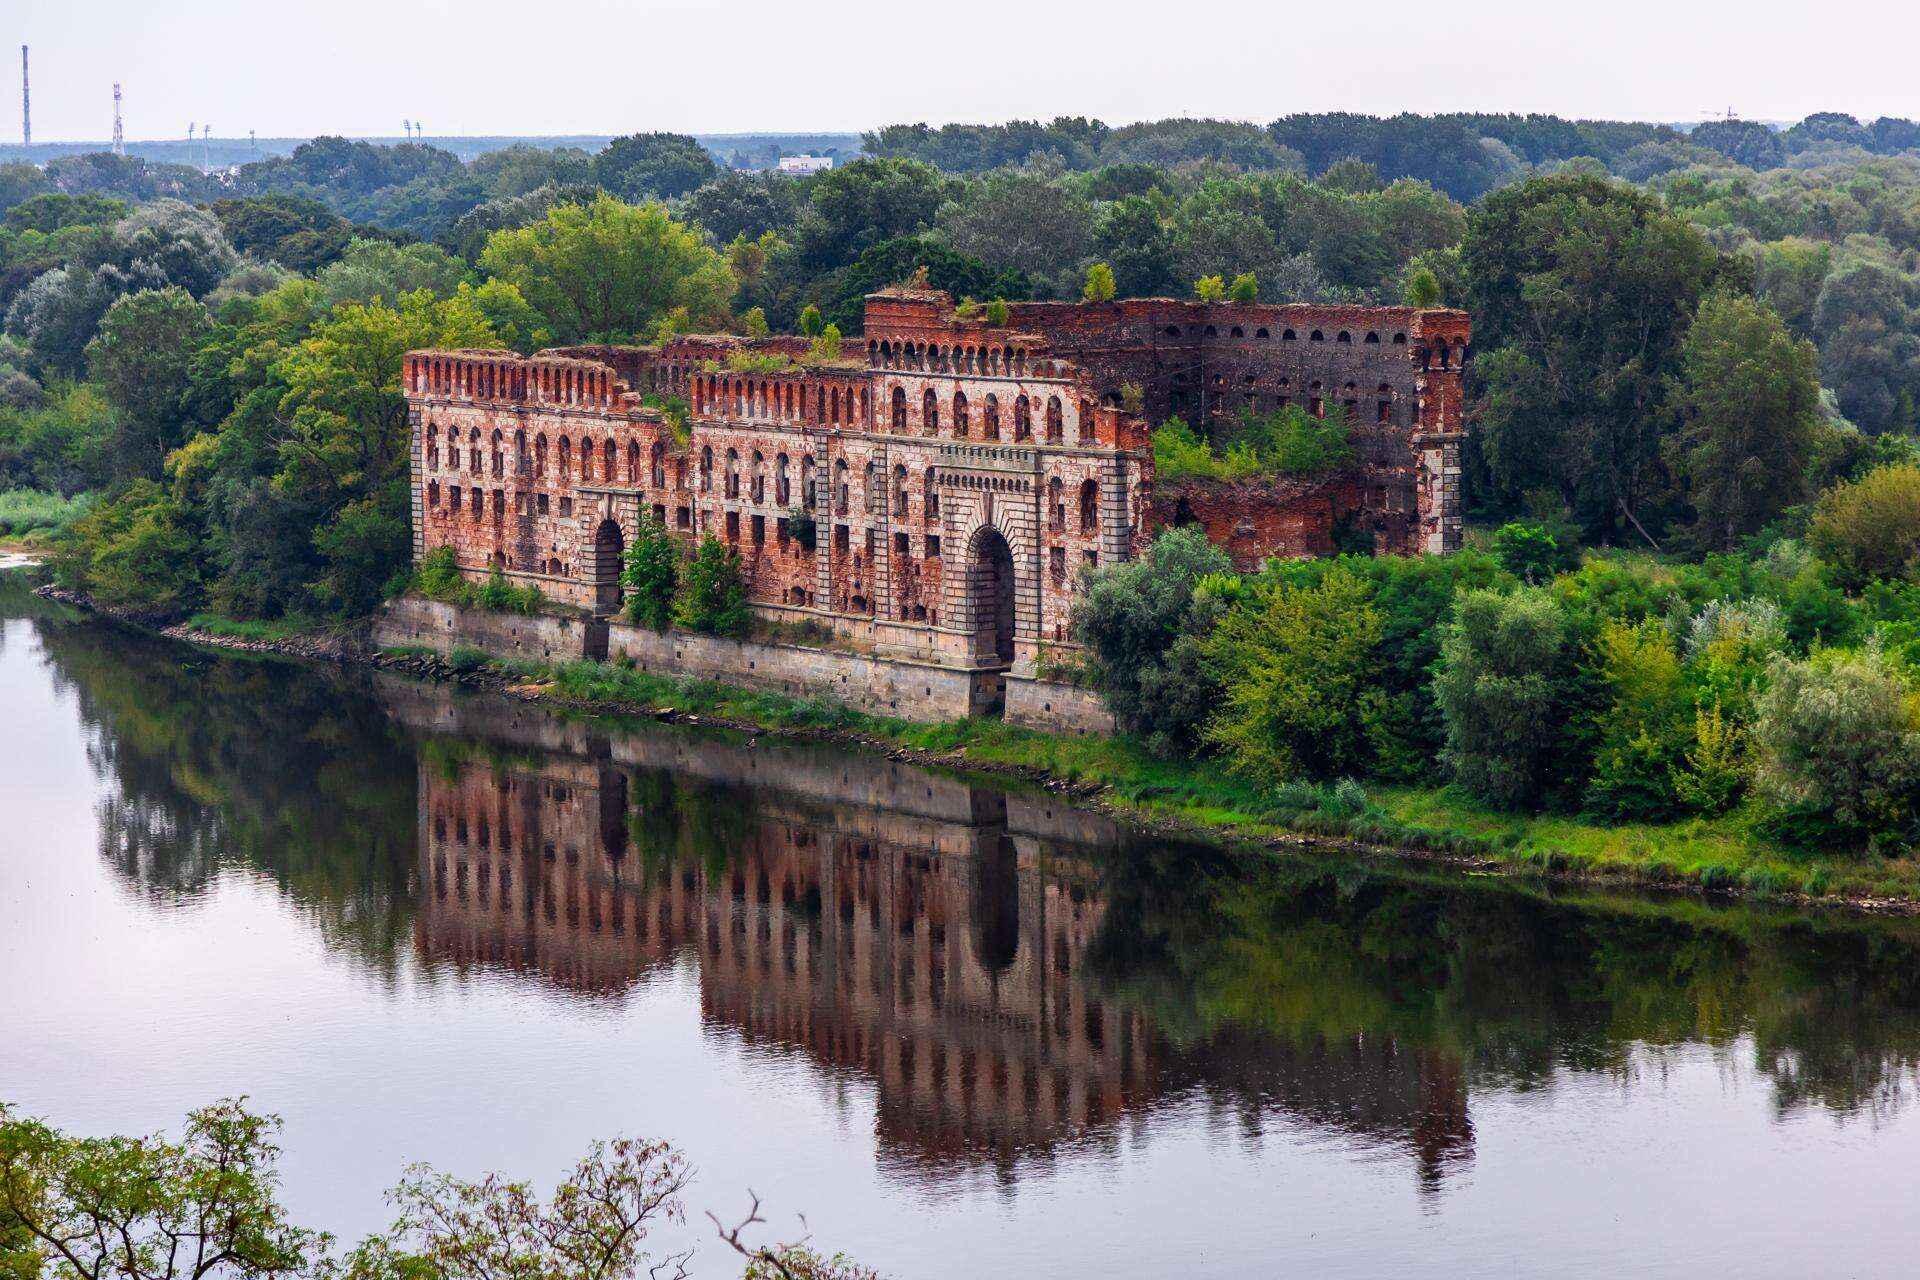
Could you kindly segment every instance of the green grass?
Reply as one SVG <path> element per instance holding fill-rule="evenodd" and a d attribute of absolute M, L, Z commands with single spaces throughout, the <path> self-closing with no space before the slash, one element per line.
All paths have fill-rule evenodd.
<path fill-rule="evenodd" d="M 0 538 L 40 541 L 63 534 L 74 521 L 86 514 L 93 500 L 89 493 L 65 499 L 58 494 L 26 489 L 0 491 Z"/>
<path fill-rule="evenodd" d="M 295 615 L 269 620 L 236 620 L 213 612 L 200 612 L 189 618 L 186 625 L 190 630 L 228 638 L 260 643 L 278 642 L 311 630 L 314 625 L 312 620 Z"/>

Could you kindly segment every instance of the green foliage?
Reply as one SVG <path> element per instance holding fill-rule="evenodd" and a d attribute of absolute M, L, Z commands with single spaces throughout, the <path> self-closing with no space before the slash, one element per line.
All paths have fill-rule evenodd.
<path fill-rule="evenodd" d="M 1220 275 L 1203 275 L 1194 282 L 1194 296 L 1201 301 L 1208 302 L 1220 301 L 1225 297 L 1226 287 Z"/>
<path fill-rule="evenodd" d="M 1658 621 L 1646 620 L 1633 625 L 1611 620 L 1603 624 L 1594 644 L 1594 661 L 1608 700 L 1596 726 L 1600 746 L 1584 802 L 1588 813 L 1611 822 L 1667 822 L 1678 816 L 1682 808 L 1674 783 L 1688 745 L 1691 705 L 1683 684 L 1680 662 L 1668 632 Z"/>
<path fill-rule="evenodd" d="M 1095 262 L 1088 268 L 1082 292 L 1082 299 L 1089 302 L 1102 302 L 1111 301 L 1116 296 L 1117 288 L 1112 267 L 1104 262 Z"/>
<path fill-rule="evenodd" d="M 1160 532 L 1141 560 L 1102 567 L 1087 576 L 1084 594 L 1073 609 L 1070 622 L 1073 638 L 1092 652 L 1092 680 L 1123 731 L 1143 739 L 1157 754 L 1170 755 L 1190 751 L 1197 744 L 1200 727 L 1214 709 L 1219 687 L 1205 667 L 1200 644 L 1225 605 L 1216 597 L 1197 595 L 1196 583 L 1206 575 L 1230 571 L 1230 561 L 1196 528 Z"/>
<path fill-rule="evenodd" d="M 712 324 L 722 319 L 736 284 L 723 259 L 693 230 L 675 221 L 661 204 L 628 205 L 602 193 L 589 205 L 562 204 L 551 209 L 540 223 L 493 232 L 479 261 L 487 272 L 515 286 L 530 304 L 551 321 L 560 341 L 632 341 L 650 334 L 659 320 L 683 306 L 696 322 Z"/>
<path fill-rule="evenodd" d="M 1259 287 L 1255 274 L 1251 272 L 1244 272 L 1235 276 L 1228 289 L 1227 295 L 1232 302 L 1245 304 L 1254 302 L 1258 299 Z"/>
<path fill-rule="evenodd" d="M 1311 586 L 1281 582 L 1261 586 L 1247 603 L 1227 609 L 1200 646 L 1209 672 L 1222 690 L 1222 703 L 1205 728 L 1205 736 L 1239 772 L 1258 778 L 1328 777 L 1361 769 L 1369 757 L 1367 725 L 1378 716 L 1380 696 L 1370 679 L 1384 620 L 1370 605 L 1367 584 L 1338 569 Z"/>
<path fill-rule="evenodd" d="M 26 489 L 0 490 L 0 537 L 22 539 L 59 536 L 90 510 L 94 500 L 90 493 L 65 498 L 58 494 Z"/>
<path fill-rule="evenodd" d="M 443 603 L 462 604 L 470 603 L 472 588 L 460 573 L 454 548 L 450 546 L 442 546 L 429 551 L 421 560 L 415 571 L 414 587 L 429 598 Z"/>
<path fill-rule="evenodd" d="M 1423 309 L 1439 306 L 1441 291 L 1438 277 L 1432 269 L 1423 267 L 1411 273 L 1408 278 L 1404 294 L 1405 305 Z"/>
<path fill-rule="evenodd" d="M 712 534 L 702 537 L 693 556 L 683 569 L 673 601 L 672 618 L 675 624 L 690 630 L 724 636 L 737 636 L 744 632 L 748 620 L 746 587 L 739 553 Z"/>
<path fill-rule="evenodd" d="M 798 325 L 801 334 L 811 340 L 821 336 L 824 326 L 824 320 L 818 307 L 810 303 L 800 311 Z"/>
<path fill-rule="evenodd" d="M 1474 796 L 1501 808 L 1522 809 L 1538 805 L 1556 781 L 1555 758 L 1563 749 L 1561 738 L 1570 662 L 1567 619 L 1557 599 L 1537 587 L 1509 594 L 1483 590 L 1466 591 L 1457 597 L 1453 620 L 1445 629 L 1433 691 L 1448 730 L 1444 756 L 1456 780 Z"/>
<path fill-rule="evenodd" d="M 1876 578 L 1914 577 L 1920 558 L 1920 464 L 1898 464 L 1874 470 L 1858 480 L 1829 489 L 1816 503 L 1807 538 L 1818 553 L 1836 567 L 1849 585 L 1861 586 Z"/>
<path fill-rule="evenodd" d="M 1770 829 L 1785 841 L 1815 847 L 1860 847 L 1887 852 L 1909 849 L 1920 837 L 1920 701 L 1906 678 L 1876 651 L 1825 650 L 1799 661 L 1781 659 L 1772 666 L 1770 686 L 1759 696 L 1752 738 L 1758 754 L 1758 788 L 1776 810 L 1769 818 Z"/>
<path fill-rule="evenodd" d="M 842 333 L 837 325 L 829 323 L 809 343 L 807 360 L 817 363 L 829 363 L 839 360 L 842 354 Z"/>
<path fill-rule="evenodd" d="M 538 614 L 545 603 L 545 597 L 538 587 L 533 585 L 515 586 L 509 583 L 501 566 L 495 563 L 490 569 L 487 581 L 474 592 L 473 599 L 480 607 L 497 612 L 513 612 L 528 616 Z"/>
<path fill-rule="evenodd" d="M 67 582 L 85 589 L 103 603 L 167 614 L 183 612 L 198 601 L 202 589 L 200 548 L 185 511 L 153 481 L 139 479 L 110 501 L 100 502 L 71 526 L 72 537 L 63 548 L 57 569 Z"/>
<path fill-rule="evenodd" d="M 710 154 L 691 136 L 666 133 L 647 133 L 616 138 L 593 158 L 593 176 L 598 185 L 622 199 L 636 201 L 647 199 L 673 199 L 688 194 L 715 176 L 718 170 Z"/>
<path fill-rule="evenodd" d="M 1504 569 L 1531 584 L 1540 584 L 1578 563 L 1578 548 L 1563 548 L 1560 541 L 1553 533 L 1539 525 L 1510 522 L 1495 532 L 1492 549 Z"/>
<path fill-rule="evenodd" d="M 763 339 L 769 336 L 770 328 L 763 308 L 756 306 L 749 309 L 743 317 L 743 333 L 750 339 Z"/>
<path fill-rule="evenodd" d="M 1006 301 L 1000 298 L 993 298 L 987 305 L 985 311 L 985 317 L 988 324 L 997 328 L 1004 327 L 1008 324 L 1010 317 L 1010 309 Z"/>
<path fill-rule="evenodd" d="M 679 578 L 680 549 L 668 533 L 662 521 L 649 512 L 637 522 L 632 543 L 625 552 L 621 580 L 628 593 L 627 610 L 631 621 L 664 631 L 672 620 L 676 590 Z"/>
<path fill-rule="evenodd" d="M 1195 477 L 1227 480 L 1264 476 L 1321 474 L 1353 465 L 1359 456 L 1352 442 L 1353 429 L 1343 409 L 1326 405 L 1324 417 L 1316 416 L 1295 405 L 1266 414 L 1244 411 L 1239 424 L 1223 441 L 1225 450 L 1218 452 L 1181 418 L 1170 418 L 1152 433 L 1157 478 L 1168 482 Z"/>
<path fill-rule="evenodd" d="M 118 412 L 119 428 L 110 450 L 125 475 L 159 478 L 166 453 L 182 442 L 193 423 L 186 400 L 191 386 L 191 363 L 212 326 L 204 310 L 184 289 L 174 288 L 123 295 L 108 308 L 86 350 L 91 376 Z"/>
<path fill-rule="evenodd" d="M 810 552 L 814 551 L 817 543 L 817 528 L 815 518 L 810 510 L 799 505 L 788 510 L 788 534 L 805 551 Z"/>

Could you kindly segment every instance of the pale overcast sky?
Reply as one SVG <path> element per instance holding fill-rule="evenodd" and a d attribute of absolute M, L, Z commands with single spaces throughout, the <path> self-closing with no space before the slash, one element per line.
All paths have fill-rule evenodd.
<path fill-rule="evenodd" d="M 434 0 L 6 0 L 0 7 L 0 41 L 31 44 L 35 141 L 103 139 L 111 132 L 111 82 L 123 82 L 128 138 L 179 138 L 191 122 L 211 122 L 216 136 L 398 135 L 402 118 L 423 120 L 430 135 L 855 130 L 893 122 L 995 121 L 1086 114 L 1116 124 L 1177 114 L 1265 121 L 1292 111 L 1510 110 L 1643 120 L 1690 120 L 1729 106 L 1748 118 L 1794 120 L 1816 109 L 1920 117 L 1920 2 L 1881 0 L 1845 4 L 1624 0 L 1578 6 L 1546 0 L 1348 2 L 971 0 L 952 4 L 746 0 L 724 5 L 646 0 Z M 18 139 L 17 91 L 0 117 Z"/>

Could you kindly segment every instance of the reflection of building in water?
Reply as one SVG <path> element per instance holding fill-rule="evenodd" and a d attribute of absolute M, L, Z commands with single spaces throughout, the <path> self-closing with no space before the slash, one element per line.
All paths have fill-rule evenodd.
<path fill-rule="evenodd" d="M 1138 1015 L 1087 995 L 1074 970 L 1101 915 L 1088 864 L 1021 822 L 1045 812 L 994 793 L 935 778 L 966 820 L 754 794 L 750 816 L 738 792 L 714 798 L 684 786 L 656 797 L 671 813 L 636 813 L 635 825 L 684 845 L 707 837 L 696 825 L 704 807 L 729 805 L 712 836 L 732 840 L 723 869 L 695 854 L 661 864 L 625 823 L 630 793 L 665 789 L 659 776 L 633 781 L 613 763 L 547 762 L 537 772 L 482 763 L 420 768 L 427 903 L 417 925 L 420 944 L 434 956 L 535 970 L 572 989 L 614 992 L 681 954 L 695 955 L 706 1017 L 751 1037 L 801 1048 L 817 1059 L 876 1079 L 881 1133 L 911 1154 L 929 1156 L 989 1150 L 1005 1154 L 1071 1136 L 1112 1118 L 1140 1096 L 1150 1072 Z"/>
<path fill-rule="evenodd" d="M 1471 1149 L 1465 1086 L 1455 1061 L 1360 1033 L 1298 1045 L 1229 1030 L 1177 1049 L 1154 1034 L 1144 1014 L 1100 993 L 1081 973 L 1107 910 L 1098 871 L 1122 835 L 1101 817 L 887 761 L 768 741 L 749 746 L 678 732 L 609 737 L 529 708 L 443 699 L 414 687 L 388 691 L 403 720 L 514 743 L 491 759 L 425 760 L 419 769 L 423 902 L 415 923 L 418 946 L 432 958 L 535 973 L 572 991 L 615 993 L 682 959 L 694 963 L 709 1023 L 875 1081 L 879 1133 L 887 1158 L 919 1163 L 1045 1152 L 1169 1096 L 1198 1095 L 1231 1124 L 1299 1123 L 1409 1148 L 1427 1177 Z"/>

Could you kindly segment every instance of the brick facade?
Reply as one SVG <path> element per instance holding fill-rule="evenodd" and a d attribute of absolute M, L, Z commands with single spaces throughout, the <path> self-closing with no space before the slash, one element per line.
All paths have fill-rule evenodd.
<path fill-rule="evenodd" d="M 660 347 L 574 347 L 524 357 L 482 350 L 411 353 L 403 377 L 414 433 L 415 555 L 452 545 L 463 570 L 478 579 L 494 566 L 562 601 L 605 612 L 619 604 L 619 555 L 645 511 L 687 537 L 714 533 L 741 551 L 755 608 L 773 618 L 823 624 L 881 656 L 906 655 L 1030 675 L 1045 646 L 1062 642 L 1082 568 L 1134 557 L 1156 525 L 1196 520 L 1249 568 L 1267 555 L 1324 554 L 1342 522 L 1365 531 L 1381 553 L 1445 552 L 1459 547 L 1460 374 L 1471 332 L 1464 312 L 1335 306 L 1206 304 L 1154 299 L 1095 304 L 1017 303 L 1003 328 L 959 316 L 944 293 L 894 289 L 867 299 L 864 359 L 811 364 L 798 338 L 679 337 Z M 1363 429 L 1361 471 L 1325 480 L 1154 487 L 1149 425 L 1177 412 L 1218 431 L 1242 405 L 1318 407 L 1342 401 Z M 646 397 L 682 396 L 693 410 L 684 444 Z M 727 357 L 738 350 L 792 361 L 774 373 L 729 372 Z M 789 524 L 801 508 L 813 515 L 816 546 L 804 549 Z M 1123 409 L 1128 384 L 1141 388 L 1145 414 Z"/>

